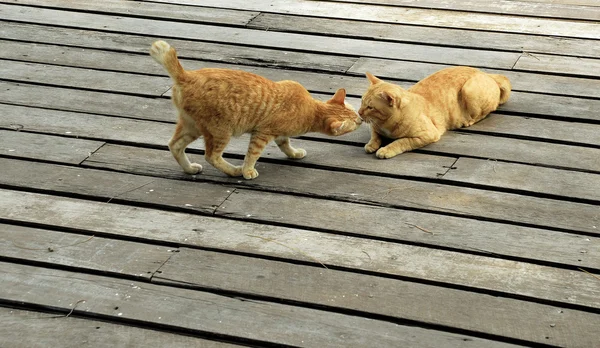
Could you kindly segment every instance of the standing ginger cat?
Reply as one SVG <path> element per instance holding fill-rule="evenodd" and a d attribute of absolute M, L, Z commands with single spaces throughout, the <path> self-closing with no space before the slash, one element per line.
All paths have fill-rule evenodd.
<path fill-rule="evenodd" d="M 311 132 L 320 132 L 330 135 L 341 135 L 355 130 L 362 121 L 351 106 L 345 103 L 345 89 L 339 89 L 331 99 L 326 102 L 315 100 L 303 86 L 293 81 L 283 81 L 275 82 L 254 74 L 236 70 L 207 68 L 194 71 L 185 71 L 181 65 L 174 48 L 164 41 L 155 41 L 150 50 L 150 55 L 166 69 L 174 82 L 172 99 L 178 110 L 179 116 L 175 132 L 169 143 L 169 147 L 174 157 L 187 174 L 196 174 L 202 170 L 202 165 L 190 162 L 184 149 L 201 135 L 205 139 L 205 158 L 209 163 L 229 176 L 243 176 L 246 180 L 255 178 L 259 175 L 254 167 L 264 148 L 273 139 L 284 154 L 293 159 L 303 158 L 306 154 L 305 150 L 292 148 L 289 137 Z M 223 159 L 222 155 L 232 136 L 237 136 L 251 132 L 250 144 L 242 166 L 235 166 Z"/>
<path fill-rule="evenodd" d="M 419 148 L 439 140 L 446 130 L 469 126 L 484 118 L 501 104 L 505 103 L 510 96 L 511 84 L 506 76 L 484 73 L 477 69 L 468 67 L 450 67 L 432 74 L 406 90 L 397 85 L 384 82 L 371 74 L 366 73 L 371 85 L 363 96 L 359 114 L 363 119 L 371 125 L 371 139 L 365 146 L 365 152 L 370 153 L 376 152 L 377 158 L 390 158 L 407 151 Z M 385 147 L 381 147 L 381 135 L 395 140 Z"/>

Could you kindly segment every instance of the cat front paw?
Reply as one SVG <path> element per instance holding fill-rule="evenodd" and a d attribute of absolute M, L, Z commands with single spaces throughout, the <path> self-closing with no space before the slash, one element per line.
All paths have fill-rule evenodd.
<path fill-rule="evenodd" d="M 191 175 L 197 174 L 202 171 L 203 167 L 200 164 L 196 163 L 191 163 L 189 168 L 184 169 L 184 172 Z"/>
<path fill-rule="evenodd" d="M 366 144 L 364 148 L 366 153 L 370 154 L 375 152 L 376 151 L 380 148 L 380 144 L 370 142 Z"/>
<path fill-rule="evenodd" d="M 378 158 L 383 159 L 388 159 L 396 156 L 398 153 L 386 147 L 384 147 L 377 150 L 376 155 Z"/>
<path fill-rule="evenodd" d="M 259 174 L 257 170 L 253 168 L 249 169 L 243 170 L 243 177 L 248 180 L 254 179 L 254 178 L 258 177 Z"/>
<path fill-rule="evenodd" d="M 307 153 L 306 150 L 299 148 L 297 149 L 295 149 L 294 153 L 288 158 L 295 159 L 301 159 L 305 157 Z"/>

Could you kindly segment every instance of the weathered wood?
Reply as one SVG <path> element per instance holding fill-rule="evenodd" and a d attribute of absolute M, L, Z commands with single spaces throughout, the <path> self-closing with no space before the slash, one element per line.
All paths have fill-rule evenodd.
<path fill-rule="evenodd" d="M 60 137 L 54 137 L 28 133 L 5 130 L 0 130 L 0 155 L 21 158 L 42 159 L 50 161 L 55 161 L 63 163 L 78 164 L 85 160 L 92 153 L 102 146 L 103 142 L 79 139 Z M 15 130 L 19 130 L 21 125 L 14 123 L 13 126 Z"/>
<path fill-rule="evenodd" d="M 528 53 L 522 55 L 514 66 L 513 70 L 528 71 L 538 71 L 554 73 L 594 77 L 600 76 L 600 60 L 587 58 L 558 56 L 543 54 L 534 54 Z"/>
<path fill-rule="evenodd" d="M 148 50 L 154 39 L 152 37 L 95 31 L 16 23 L 5 23 L 0 30 L 2 37 L 13 40 L 20 39 L 30 41 L 33 36 L 36 43 L 27 43 L 4 40 L 0 43 L 11 50 L 2 51 L 2 57 L 10 59 L 23 60 L 77 66 L 93 64 L 94 60 L 89 58 L 95 51 L 86 51 L 81 49 L 62 47 L 55 47 L 53 51 L 47 51 L 53 47 L 47 47 L 39 43 L 58 45 L 63 45 L 142 54 L 147 58 Z M 345 73 L 353 65 L 358 58 L 342 56 L 255 47 L 248 47 L 235 45 L 172 39 L 168 39 L 169 43 L 178 50 L 179 56 L 183 58 L 196 58 L 209 61 L 218 61 L 230 64 L 241 64 L 270 67 L 289 67 L 315 71 L 319 70 Z M 156 72 L 158 65 L 151 60 Z M 35 51 L 40 51 L 38 55 L 31 53 Z M 71 53 L 71 57 L 65 55 Z M 134 66 L 132 71 L 136 70 Z"/>
<path fill-rule="evenodd" d="M 558 19 L 570 19 L 600 21 L 600 9 L 596 8 L 582 8 L 578 6 L 558 3 L 544 4 L 535 4 L 517 1 L 502 0 L 491 3 L 485 3 L 475 0 L 421 0 L 417 1 L 413 0 L 328 0 L 334 2 L 363 4 L 372 5 L 386 5 L 400 7 L 418 8 L 462 11 L 467 12 L 490 13 L 508 15 L 520 15 L 536 17 L 544 17 Z"/>
<path fill-rule="evenodd" d="M 153 98 L 75 89 L 55 87 L 0 81 L 0 99 L 1 103 L 60 110 L 107 115 L 175 123 L 177 118 L 175 108 L 170 100 L 163 98 Z"/>
<path fill-rule="evenodd" d="M 179 20 L 187 22 L 200 23 L 209 23 L 229 25 L 244 26 L 253 18 L 259 14 L 259 12 L 251 11 L 243 11 L 227 9 L 211 8 L 207 7 L 203 8 L 192 6 L 179 6 L 170 4 L 156 3 L 145 3 L 133 1 L 121 0 L 105 0 L 101 2 L 90 0 L 65 1 L 59 0 L 0 0 L 1 3 L 21 5 L 32 5 L 49 8 L 72 10 L 79 10 L 104 13 L 105 12 L 129 16 L 138 16 L 144 18 L 150 18 L 162 20 L 169 19 Z"/>
<path fill-rule="evenodd" d="M 378 57 L 394 59 L 407 59 L 449 64 L 456 64 L 493 67 L 498 68 L 511 68 L 519 57 L 519 53 L 416 45 L 412 44 L 375 42 L 367 40 L 350 39 L 300 34 L 260 31 L 249 29 L 176 22 L 154 21 L 145 19 L 74 12 L 0 4 L 0 15 L 7 20 L 40 24 L 65 26 L 81 29 L 97 29 L 108 31 L 150 35 L 154 37 L 171 37 L 198 40 L 197 33 L 201 31 L 203 40 L 222 43 L 232 43 L 264 47 L 300 50 L 312 52 L 324 52 L 357 56 L 361 55 L 372 56 L 375 51 Z"/>
<path fill-rule="evenodd" d="M 570 122 L 564 122 L 553 120 L 548 120 L 537 118 L 491 114 L 483 120 L 469 127 L 460 129 L 460 132 L 484 132 L 492 134 L 496 134 L 515 135 L 532 139 L 542 139 L 551 141 L 566 142 L 578 145 L 593 145 L 600 148 L 600 124 L 590 124 Z"/>
<path fill-rule="evenodd" d="M 517 16 L 486 14 L 452 11 L 364 5 L 359 4 L 329 3 L 295 0 L 267 0 L 248 2 L 241 0 L 230 0 L 226 2 L 215 0 L 202 0 L 201 5 L 207 7 L 227 8 L 254 11 L 268 8 L 270 12 L 295 15 L 359 20 L 441 27 L 476 29 L 493 31 L 545 35 L 596 39 L 600 38 L 600 27 L 598 23 L 590 22 L 563 21 L 545 18 L 525 18 Z M 157 2 L 196 5 L 201 4 L 194 0 L 156 0 Z"/>
<path fill-rule="evenodd" d="M 600 6 L 596 1 L 597 0 L 516 0 L 518 1 L 534 3 L 542 3 L 561 4 L 568 5 L 589 6 Z M 516 1 L 514 0 L 507 0 L 510 1 Z"/>
<path fill-rule="evenodd" d="M 594 308 L 600 308 L 600 289 L 597 285 L 597 279 L 585 272 L 568 270 L 496 258 L 428 248 L 284 227 L 273 226 L 156 210 L 123 206 L 26 193 L 18 193 L 21 199 L 10 204 L 0 199 L 5 218 L 33 222 L 43 219 L 45 223 L 73 228 L 83 226 L 90 231 L 130 236 L 136 238 L 176 242 L 182 246 L 198 246 L 215 250 L 227 250 L 250 255 L 265 255 L 279 259 L 309 262 L 317 266 L 321 264 L 397 276 L 494 291 L 497 295 L 502 293 Z M 77 204 L 77 213 L 87 219 L 65 219 L 60 206 Z M 12 191 L 0 190 L 3 197 L 16 196 Z M 56 214 L 48 214 L 47 209 L 52 209 Z M 37 209 L 26 209 L 34 204 Z"/>
<path fill-rule="evenodd" d="M 3 340 L 3 347 L 17 347 L 42 348 L 50 347 L 79 348 L 86 345 L 101 348 L 123 347 L 134 348 L 143 348 L 151 346 L 186 348 L 192 347 L 221 348 L 235 348 L 241 346 L 182 335 L 175 334 L 91 319 L 84 319 L 71 316 L 67 317 L 63 314 L 43 313 L 0 307 L 0 335 Z"/>
<path fill-rule="evenodd" d="M 156 283 L 175 284 L 256 294 L 288 300 L 361 311 L 432 324 L 540 343 L 561 346 L 588 346 L 596 343 L 595 329 L 600 323 L 599 315 L 521 301 L 409 282 L 343 272 L 259 259 L 184 248 L 170 259 L 152 281 Z"/>
<path fill-rule="evenodd" d="M 384 238 L 388 240 L 438 246 L 499 256 L 567 264 L 580 267 L 597 268 L 600 263 L 600 239 L 593 237 L 463 218 L 352 203 L 278 194 L 252 190 L 238 189 L 217 210 L 216 214 L 243 220 L 264 221 L 306 228 L 331 230 L 357 236 Z"/>
<path fill-rule="evenodd" d="M 367 203 L 400 208 L 407 207 L 426 210 L 432 212 L 439 212 L 533 225 L 594 233 L 600 232 L 592 226 L 600 226 L 600 218 L 595 205 L 577 203 L 526 196 L 522 195 L 416 181 L 340 172 L 335 173 L 333 186 L 331 172 L 316 169 L 259 162 L 257 168 L 260 174 L 259 179 L 250 181 L 227 177 L 210 166 L 205 166 L 203 173 L 197 177 L 211 181 L 262 190 L 291 193 L 356 202 Z M 83 164 L 99 168 L 106 168 L 146 175 L 150 173 L 164 177 L 181 177 L 181 171 L 168 157 L 169 153 L 164 151 L 109 145 L 105 145 L 88 161 Z M 21 184 L 28 186 L 33 184 L 22 179 Z M 15 180 L 9 177 L 1 180 L 9 181 Z M 11 164 L 15 169 L 17 164 Z"/>
<path fill-rule="evenodd" d="M 595 98 L 600 98 L 600 80 L 562 76 L 535 74 L 500 70 L 486 69 L 481 69 L 487 72 L 502 74 L 506 76 L 510 79 L 513 89 L 519 91 L 546 93 L 571 96 L 583 96 Z M 383 78 L 420 80 L 428 75 L 445 67 L 438 65 L 430 65 L 422 63 L 404 62 L 386 59 L 364 58 L 360 58 L 358 61 L 348 72 L 363 75 L 366 71 Z M 576 65 L 577 58 L 568 58 Z"/>
<path fill-rule="evenodd" d="M 150 279 L 154 274 L 172 255 L 176 250 L 166 247 L 109 239 L 100 237 L 59 232 L 55 231 L 4 224 L 0 224 L 0 256 L 15 259 L 48 263 L 58 265 L 126 275 L 146 279 Z M 71 209 L 76 211 L 76 206 L 72 205 Z"/>
<path fill-rule="evenodd" d="M 35 83 L 105 91 L 113 91 L 150 96 L 160 96 L 168 90 L 172 84 L 170 78 L 159 76 L 148 76 L 137 74 L 117 73 L 109 71 L 105 71 L 41 64 L 35 64 L 23 62 L 4 60 L 0 60 L 0 75 L 4 79 L 16 82 L 20 81 L 30 83 Z"/>
<path fill-rule="evenodd" d="M 270 13 L 262 13 L 251 21 L 248 27 L 265 30 L 284 31 L 337 35 L 358 38 L 409 42 L 421 44 L 425 43 L 443 46 L 451 45 L 460 47 L 496 49 L 520 52 L 528 52 L 551 53 L 569 56 L 590 57 L 600 57 L 600 48 L 592 40 L 569 38 L 483 31 L 465 30 L 457 28 L 447 28 L 407 25 L 392 23 L 360 22 L 360 30 L 356 30 L 357 22 L 353 20 L 349 20 L 303 16 L 293 16 Z"/>
<path fill-rule="evenodd" d="M 0 122 L 0 128 L 14 129 L 14 124 L 19 124 L 23 130 L 54 134 L 67 134 L 74 137 L 83 137 L 102 140 L 109 140 L 157 146 L 166 146 L 174 130 L 174 125 L 140 120 L 101 116 L 0 104 L 0 111 L 4 115 Z M 598 155 L 599 149 L 556 144 L 550 144 L 518 139 L 491 137 L 482 135 L 447 132 L 439 142 L 428 146 L 422 149 L 435 153 L 471 156 L 518 162 L 596 171 L 600 171 L 600 162 Z M 358 147 L 345 147 L 340 145 L 314 144 L 299 141 L 302 146 L 310 147 L 317 156 L 308 161 L 326 166 L 333 162 L 351 169 L 355 168 L 368 170 L 372 164 L 379 168 L 388 168 L 386 172 L 404 175 L 419 175 L 414 171 L 430 168 L 432 175 L 438 174 L 439 160 L 446 164 L 445 159 L 439 158 L 417 156 L 406 154 L 389 161 L 376 161 L 373 155 L 369 156 Z M 361 146 L 369 140 L 369 127 L 362 127 L 354 132 L 335 140 L 354 142 Z M 409 168 L 394 167 L 389 164 L 404 161 L 408 158 L 427 158 L 426 167 L 420 166 L 413 171 Z M 227 153 L 241 155 L 246 154 L 247 142 L 242 139 L 234 139 Z M 278 149 L 264 154 L 265 158 L 285 159 Z M 345 158 L 351 154 L 359 157 L 362 164 L 349 163 Z M 202 140 L 191 144 L 191 149 L 203 149 Z M 329 138 L 318 134 L 310 134 L 311 138 Z M 323 145 L 338 155 L 334 156 L 323 149 Z M 597 126 L 579 125 L 594 130 Z M 559 134 L 568 134 L 557 126 Z M 597 137 L 593 136 L 588 140 L 592 141 Z"/>
<path fill-rule="evenodd" d="M 443 154 L 454 156 L 465 156 L 530 164 L 598 172 L 600 168 L 599 150 L 595 148 L 566 145 L 477 134 L 464 129 L 459 132 L 450 131 L 444 134 L 438 142 L 426 146 L 416 151 L 428 153 Z M 355 145 L 362 146 L 368 142 L 370 138 L 369 127 L 360 127 L 355 131 L 336 138 L 337 141 Z M 303 137 L 313 139 L 324 139 L 321 134 L 311 133 Z M 521 130 L 521 134 L 532 134 L 526 130 Z M 586 128 L 587 124 L 581 124 L 580 128 Z M 563 135 L 565 135 L 567 131 L 560 131 Z"/>
<path fill-rule="evenodd" d="M 49 165 L 45 168 L 37 167 L 35 169 L 48 170 L 43 173 L 34 171 L 34 166 L 43 164 L 34 162 L 18 161 L 5 158 L 0 158 L 2 165 L 17 165 L 13 168 L 3 167 L 2 175 L 13 175 L 12 179 L 4 181 L 4 184 L 28 187 L 51 187 L 55 190 L 78 195 L 90 195 L 108 202 L 116 200 L 127 200 L 133 202 L 142 202 L 146 204 L 160 204 L 167 199 L 172 202 L 172 207 L 183 208 L 210 214 L 223 202 L 233 189 L 213 184 L 188 182 L 175 180 L 167 180 L 155 177 L 141 176 L 122 173 L 108 173 L 104 171 L 85 169 L 81 168 Z M 21 171 L 15 171 L 18 167 Z"/>
<path fill-rule="evenodd" d="M 502 187 L 517 190 L 528 191 L 564 197 L 570 197 L 600 203 L 600 174 L 594 174 L 560 170 L 548 168 L 501 162 L 480 160 L 468 158 L 460 158 L 443 177 L 444 180 L 458 181 L 495 187 Z"/>
<path fill-rule="evenodd" d="M 381 347 L 417 345 L 435 347 L 463 347 L 466 340 L 481 347 L 504 347 L 509 345 L 497 342 L 456 334 L 394 324 L 387 322 L 299 307 L 258 301 L 246 301 L 235 298 L 197 291 L 90 275 L 11 264 L 1 263 L 0 268 L 4 285 L 0 291 L 0 296 L 6 300 L 36 304 L 69 310 L 68 302 L 83 298 L 86 302 L 80 302 L 74 312 L 83 312 L 158 324 L 164 323 L 197 333 L 207 332 L 226 336 L 284 345 L 330 347 L 362 347 L 366 346 Z M 67 279 L 70 286 L 64 286 Z"/>

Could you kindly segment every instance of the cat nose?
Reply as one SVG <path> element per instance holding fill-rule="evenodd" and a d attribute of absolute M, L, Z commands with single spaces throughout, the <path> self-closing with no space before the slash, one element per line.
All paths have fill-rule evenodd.
<path fill-rule="evenodd" d="M 358 111 L 359 116 L 362 116 L 364 112 L 364 111 L 361 107 Z"/>

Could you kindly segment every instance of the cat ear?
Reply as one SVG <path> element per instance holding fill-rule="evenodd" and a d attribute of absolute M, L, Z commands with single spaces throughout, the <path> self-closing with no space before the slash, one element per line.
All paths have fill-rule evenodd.
<path fill-rule="evenodd" d="M 379 95 L 379 97 L 385 101 L 390 107 L 394 106 L 395 102 L 396 102 L 396 98 L 386 91 L 382 91 Z"/>
<path fill-rule="evenodd" d="M 366 72 L 366 76 L 372 85 L 375 84 L 377 84 L 383 82 L 383 81 L 375 76 L 368 72 Z"/>
<path fill-rule="evenodd" d="M 338 104 L 345 105 L 345 101 L 346 93 L 345 89 L 341 88 L 337 90 L 333 97 L 329 100 L 328 99 L 328 103 Z"/>
<path fill-rule="evenodd" d="M 333 135 L 337 135 L 341 133 L 344 129 L 345 127 L 346 121 L 334 121 L 330 123 L 330 130 Z"/>

